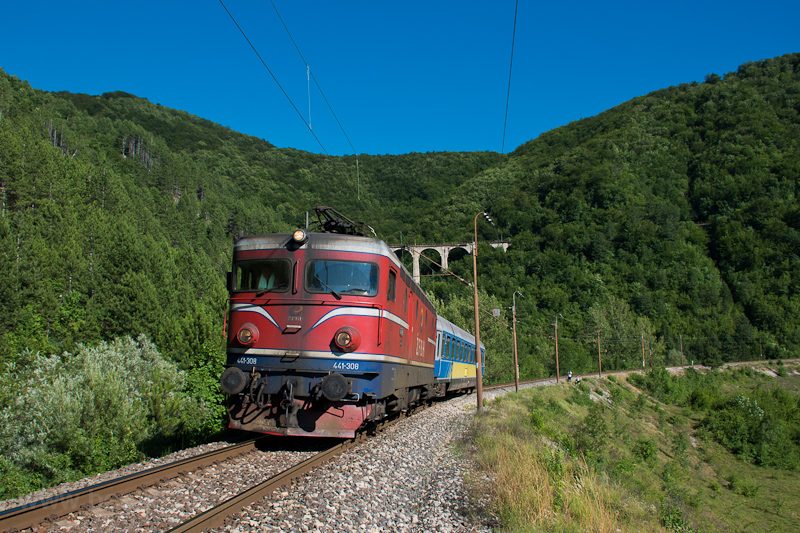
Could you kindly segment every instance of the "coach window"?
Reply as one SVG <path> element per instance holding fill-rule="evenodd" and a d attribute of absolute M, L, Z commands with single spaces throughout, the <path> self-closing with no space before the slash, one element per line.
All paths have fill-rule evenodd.
<path fill-rule="evenodd" d="M 387 295 L 388 301 L 394 302 L 396 299 L 396 276 L 397 276 L 395 271 L 389 270 L 388 287 L 388 297 Z"/>
<path fill-rule="evenodd" d="M 334 293 L 343 295 L 364 296 L 376 296 L 378 292 L 378 266 L 373 263 L 331 260 L 313 260 L 306 265 L 305 287 L 307 292 L 314 293 Z"/>
<path fill-rule="evenodd" d="M 254 260 L 237 261 L 233 268 L 234 291 L 242 291 L 287 292 L 291 284 L 292 262 L 288 259 L 258 259 Z"/>

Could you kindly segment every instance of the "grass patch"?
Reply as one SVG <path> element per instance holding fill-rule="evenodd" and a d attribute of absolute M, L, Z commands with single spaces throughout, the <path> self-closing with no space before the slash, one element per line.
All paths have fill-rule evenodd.
<path fill-rule="evenodd" d="M 798 433 L 788 433 L 788 440 L 776 437 L 774 431 L 780 424 L 760 424 L 765 416 L 781 417 L 791 429 L 800 403 L 796 382 L 800 377 L 789 368 L 786 378 L 741 368 L 704 374 L 692 370 L 679 379 L 660 373 L 633 377 L 638 393 L 632 391 L 626 378 L 586 380 L 586 390 L 570 385 L 533 388 L 511 395 L 474 418 L 471 429 L 478 463 L 492 481 L 492 500 L 503 531 L 515 532 L 584 531 L 795 531 L 800 519 L 800 472 L 788 463 L 776 465 L 756 458 L 768 455 L 736 455 L 726 440 L 708 427 L 724 430 L 726 421 L 739 419 L 714 414 L 730 409 L 750 425 L 739 441 L 760 437 L 759 427 L 774 432 L 764 440 L 775 449 L 786 450 Z"/>

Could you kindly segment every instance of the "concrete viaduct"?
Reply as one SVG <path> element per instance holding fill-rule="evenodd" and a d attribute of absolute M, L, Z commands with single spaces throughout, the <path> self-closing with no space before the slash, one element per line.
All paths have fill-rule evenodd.
<path fill-rule="evenodd" d="M 412 274 L 413 278 L 416 283 L 420 283 L 420 258 L 422 253 L 426 250 L 433 250 L 439 253 L 442 269 L 449 269 L 448 264 L 449 256 L 450 252 L 456 249 L 460 249 L 464 250 L 469 254 L 473 253 L 474 243 L 470 242 L 468 243 L 427 245 L 405 245 L 401 246 L 393 245 L 388 246 L 396 255 L 398 251 L 407 250 L 412 254 Z M 495 248 L 502 248 L 505 253 L 509 247 L 509 242 L 490 242 L 489 244 Z"/>

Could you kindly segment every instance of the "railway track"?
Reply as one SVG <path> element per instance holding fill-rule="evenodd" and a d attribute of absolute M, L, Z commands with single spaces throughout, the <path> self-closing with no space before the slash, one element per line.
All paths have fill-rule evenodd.
<path fill-rule="evenodd" d="M 573 374 L 573 378 L 582 378 L 580 379 L 601 377 L 609 375 L 617 375 L 633 373 L 642 373 L 643 369 L 630 369 L 628 370 L 611 370 L 595 373 Z M 556 377 L 551 377 L 540 378 L 529 380 L 520 380 L 518 385 L 527 385 L 540 383 L 555 382 L 557 381 Z M 512 388 L 516 387 L 513 381 L 508 383 L 496 384 L 484 386 L 484 390 L 494 390 Z M 668 370 L 675 370 L 689 368 L 693 367 L 690 365 L 681 365 L 677 366 L 672 366 L 664 367 Z M 566 383 L 568 382 L 566 375 L 560 377 L 560 381 Z M 695 368 L 702 368 L 698 365 L 695 365 Z M 730 362 L 725 365 L 733 365 Z"/>
<path fill-rule="evenodd" d="M 262 437 L 135 473 L 0 512 L 0 532 L 15 532 L 39 526 L 49 531 L 61 518 L 74 513 L 89 512 L 95 507 L 138 491 L 146 491 L 152 487 L 185 475 L 189 472 L 219 464 L 251 453 L 258 449 L 259 443 L 269 441 L 269 437 Z M 222 525 L 226 518 L 271 492 L 365 440 L 368 434 L 375 434 L 422 409 L 421 407 L 372 427 L 366 432 L 353 439 L 342 441 L 280 472 L 211 508 L 197 514 L 189 520 L 170 530 L 176 532 L 197 532 Z"/>
<path fill-rule="evenodd" d="M 254 439 L 242 443 L 215 450 L 193 457 L 174 462 L 66 493 L 61 495 L 0 512 L 0 531 L 7 532 L 27 529 L 44 522 L 52 522 L 63 516 L 81 509 L 87 509 L 104 502 L 183 474 L 184 472 L 207 466 L 239 456 L 247 454 L 254 450 L 261 439 Z"/>
<path fill-rule="evenodd" d="M 261 499 L 267 494 L 291 482 L 291 480 L 300 476 L 359 443 L 361 438 L 347 440 L 324 451 L 270 478 L 264 482 L 249 489 L 198 515 L 177 527 L 170 530 L 169 533 L 199 533 L 207 529 L 221 526 L 227 517 L 238 512 L 244 507 Z"/>
<path fill-rule="evenodd" d="M 346 440 L 290 468 L 198 515 L 177 527 L 172 529 L 167 533 L 199 533 L 208 529 L 221 526 L 229 516 L 239 512 L 246 506 L 263 499 L 266 495 L 281 487 L 290 483 L 292 479 L 297 478 L 366 440 L 368 436 L 384 430 L 390 426 L 424 409 L 426 405 L 422 405 L 407 412 L 379 423 L 368 430 L 359 434 L 356 438 Z"/>

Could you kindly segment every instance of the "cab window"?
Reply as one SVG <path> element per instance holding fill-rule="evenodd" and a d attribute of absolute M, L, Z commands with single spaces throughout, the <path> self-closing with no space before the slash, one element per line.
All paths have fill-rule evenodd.
<path fill-rule="evenodd" d="M 339 294 L 361 296 L 376 296 L 378 292 L 378 278 L 379 270 L 377 265 L 373 263 L 331 260 L 312 260 L 306 265 L 305 286 L 306 291 L 312 293 L 329 293 L 333 291 Z"/>
<path fill-rule="evenodd" d="M 258 259 L 252 260 L 237 261 L 233 267 L 233 290 L 238 292 L 249 291 L 287 292 L 291 285 L 292 271 L 292 265 L 290 259 Z"/>

